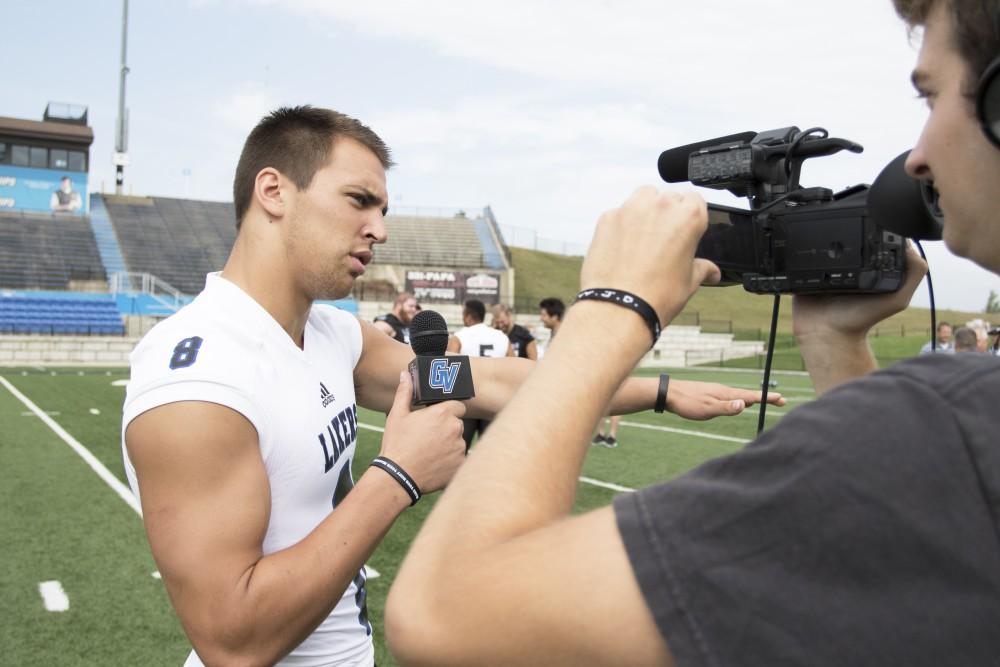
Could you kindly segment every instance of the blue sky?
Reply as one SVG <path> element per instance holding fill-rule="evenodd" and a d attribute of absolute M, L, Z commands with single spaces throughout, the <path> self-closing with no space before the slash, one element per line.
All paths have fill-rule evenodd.
<path fill-rule="evenodd" d="M 262 114 L 279 105 L 307 103 L 331 107 L 362 119 L 387 140 L 399 165 L 389 173 L 390 202 L 397 207 L 492 208 L 502 225 L 536 230 L 539 236 L 587 244 L 599 213 L 618 204 L 638 185 L 657 182 L 656 157 L 665 148 L 740 131 L 819 125 L 866 146 L 863 155 L 843 154 L 805 164 L 802 184 L 839 188 L 873 180 L 883 165 L 915 142 L 926 112 L 908 84 L 917 51 L 887 0 L 756 0 L 675 0 L 421 1 L 340 2 L 335 0 L 198 0 L 130 2 L 127 100 L 130 111 L 130 165 L 126 171 L 126 188 L 138 194 L 229 200 L 232 174 L 243 139 Z M 0 44 L 5 83 L 0 115 L 39 119 L 48 100 L 87 104 L 96 137 L 91 153 L 91 189 L 113 189 L 112 149 L 117 98 L 121 0 L 15 0 L 4 5 L 5 38 Z M 982 310 L 990 288 L 1000 293 L 1000 279 L 950 255 L 940 242 L 929 246 L 939 306 Z M 706 190 L 708 200 L 736 204 L 728 195 Z M 922 290 L 913 303 L 928 304 Z"/>

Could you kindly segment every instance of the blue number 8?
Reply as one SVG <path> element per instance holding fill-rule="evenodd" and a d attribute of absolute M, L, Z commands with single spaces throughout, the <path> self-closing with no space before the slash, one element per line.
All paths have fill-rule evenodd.
<path fill-rule="evenodd" d="M 194 364 L 203 341 L 201 337 L 195 336 L 181 340 L 174 349 L 169 365 L 170 370 L 185 368 Z"/>

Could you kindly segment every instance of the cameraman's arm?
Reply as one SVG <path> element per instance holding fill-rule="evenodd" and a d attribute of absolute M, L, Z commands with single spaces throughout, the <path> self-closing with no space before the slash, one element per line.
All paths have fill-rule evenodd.
<path fill-rule="evenodd" d="M 927 270 L 927 265 L 910 245 L 907 251 L 907 279 L 897 292 L 878 295 L 865 294 L 853 295 L 796 295 L 793 302 L 793 331 L 818 396 L 840 384 L 860 377 L 877 369 L 877 363 L 867 341 L 867 335 L 874 325 L 905 309 Z"/>
<path fill-rule="evenodd" d="M 543 663 L 547 665 L 668 665 L 674 663 L 639 589 L 610 507 L 571 517 L 580 471 L 597 418 L 605 414 L 613 392 L 649 348 L 649 332 L 640 318 L 617 305 L 585 301 L 570 307 L 562 328 L 545 359 L 486 432 L 424 524 L 394 582 L 386 608 L 386 633 L 391 648 L 402 664 L 437 666 L 479 664 L 513 666 Z M 650 188 L 637 191 L 622 209 L 603 215 L 580 276 L 583 288 L 608 286 L 639 294 L 655 308 L 662 322 L 671 320 L 701 281 L 718 278 L 718 269 L 703 260 L 692 261 L 694 250 L 707 222 L 704 202 L 696 195 L 658 194 Z"/>

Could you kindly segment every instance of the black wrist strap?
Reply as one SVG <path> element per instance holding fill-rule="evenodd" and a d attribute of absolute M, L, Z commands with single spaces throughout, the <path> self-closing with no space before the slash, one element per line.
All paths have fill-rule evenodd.
<path fill-rule="evenodd" d="M 656 344 L 661 332 L 660 320 L 655 310 L 643 299 L 629 292 L 610 288 L 595 288 L 581 291 L 577 296 L 575 301 L 590 300 L 604 301 L 616 304 L 634 311 L 643 318 L 651 332 L 652 338 L 652 346 Z"/>
<path fill-rule="evenodd" d="M 415 504 L 420 499 L 422 494 L 419 488 L 413 479 L 399 466 L 391 460 L 385 457 L 380 456 L 373 459 L 370 466 L 379 468 L 386 472 L 402 486 L 411 499 L 411 506 Z"/>
<path fill-rule="evenodd" d="M 659 384 L 656 398 L 654 406 L 654 411 L 657 413 L 663 413 L 666 409 L 666 401 L 669 382 L 669 375 L 665 373 L 661 373 L 659 380 Z"/>

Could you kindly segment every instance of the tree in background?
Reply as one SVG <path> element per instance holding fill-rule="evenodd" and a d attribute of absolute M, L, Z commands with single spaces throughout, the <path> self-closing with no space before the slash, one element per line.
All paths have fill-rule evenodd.
<path fill-rule="evenodd" d="M 988 295 L 988 299 L 985 308 L 985 313 L 1000 313 L 1000 299 L 996 293 L 992 289 Z"/>

